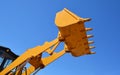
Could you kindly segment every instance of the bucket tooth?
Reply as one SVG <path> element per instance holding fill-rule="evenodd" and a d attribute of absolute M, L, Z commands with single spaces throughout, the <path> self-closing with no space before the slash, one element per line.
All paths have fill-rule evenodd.
<path fill-rule="evenodd" d="M 85 28 L 86 31 L 94 30 L 92 28 Z"/>
<path fill-rule="evenodd" d="M 95 46 L 89 46 L 90 50 L 91 49 L 95 48 Z"/>
<path fill-rule="evenodd" d="M 88 44 L 93 44 L 95 42 L 93 41 L 88 41 Z"/>
<path fill-rule="evenodd" d="M 90 54 L 96 54 L 96 52 L 90 52 Z"/>
<path fill-rule="evenodd" d="M 87 35 L 87 38 L 89 38 L 93 37 L 93 35 Z"/>
<path fill-rule="evenodd" d="M 91 18 L 84 18 L 84 22 L 91 21 Z"/>

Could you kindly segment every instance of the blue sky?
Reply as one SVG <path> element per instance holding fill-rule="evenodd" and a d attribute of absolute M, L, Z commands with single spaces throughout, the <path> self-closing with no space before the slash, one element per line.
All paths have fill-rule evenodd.
<path fill-rule="evenodd" d="M 50 41 L 56 38 L 58 31 L 57 27 L 56 27 L 54 22 L 55 16 L 56 13 L 64 8 L 67 8 L 79 16 L 84 17 L 88 17 L 92 18 L 92 21 L 86 23 L 86 27 L 92 27 L 94 30 L 90 32 L 90 33 L 94 34 L 94 38 L 89 39 L 93 41 L 94 39 L 96 48 L 92 50 L 96 52 L 96 54 L 94 55 L 82 56 L 77 58 L 73 57 L 69 54 L 67 54 L 62 57 L 51 64 L 44 69 L 37 73 L 37 75 L 119 75 L 120 73 L 120 54 L 119 56 L 120 50 L 120 44 L 119 46 L 120 38 L 120 28 L 120 21 L 119 23 L 120 17 L 120 1 L 118 0 L 33 0 L 5 0 L 1 0 L 0 3 L 0 45 L 5 46 L 11 48 L 12 51 L 19 55 L 23 53 L 28 49 L 36 46 L 41 45 L 46 41 Z"/>

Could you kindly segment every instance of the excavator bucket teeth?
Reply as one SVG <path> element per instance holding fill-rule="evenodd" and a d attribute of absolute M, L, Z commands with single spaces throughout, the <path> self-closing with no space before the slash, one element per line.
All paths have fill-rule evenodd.
<path fill-rule="evenodd" d="M 55 23 L 59 30 L 61 35 L 62 38 L 63 36 L 64 40 L 65 44 L 66 44 L 69 51 L 74 56 L 79 56 L 87 54 L 90 54 L 91 52 L 89 47 L 88 38 L 86 32 L 87 31 L 84 25 L 84 22 L 91 20 L 92 19 L 86 18 L 82 18 L 76 15 L 67 9 L 65 7 L 64 9 L 56 14 Z"/>

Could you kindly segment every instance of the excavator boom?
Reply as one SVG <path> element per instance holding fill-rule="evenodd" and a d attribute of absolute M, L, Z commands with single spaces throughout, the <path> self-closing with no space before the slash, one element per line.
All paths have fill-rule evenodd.
<path fill-rule="evenodd" d="M 84 22 L 90 21 L 92 19 L 88 18 L 82 18 L 76 15 L 67 9 L 65 7 L 64 9 L 56 14 L 55 23 L 59 30 L 57 38 L 56 37 L 53 41 L 47 42 L 46 41 L 43 45 L 34 47 L 35 48 L 31 48 L 27 50 L 26 51 L 26 52 L 19 56 L 17 56 L 15 57 L 13 62 L 9 65 L 7 67 L 3 67 L 0 72 L 0 75 L 29 75 L 35 73 L 41 69 L 43 69 L 48 65 L 59 58 L 60 57 L 66 53 L 70 53 L 75 57 L 76 57 L 89 54 L 94 54 L 94 52 L 91 52 L 90 48 L 91 49 L 95 47 L 88 45 L 93 43 L 93 41 L 89 41 L 88 38 L 92 37 L 92 35 L 87 35 L 87 31 L 92 30 L 92 28 L 85 28 Z M 55 52 L 56 48 L 58 47 L 61 42 L 64 42 L 64 46 L 63 50 L 59 51 L 60 52 Z M 7 53 L 8 50 L 6 49 L 4 53 L 4 54 L 2 54 L 0 53 L 0 57 L 6 59 L 8 58 L 2 56 Z M 49 55 L 45 57 L 42 57 L 43 53 L 45 53 L 46 51 Z M 26 67 L 26 64 L 29 63 L 29 66 Z M 2 52 L 3 53 L 2 49 L 0 52 Z M 3 63 L 5 63 L 4 61 Z"/>

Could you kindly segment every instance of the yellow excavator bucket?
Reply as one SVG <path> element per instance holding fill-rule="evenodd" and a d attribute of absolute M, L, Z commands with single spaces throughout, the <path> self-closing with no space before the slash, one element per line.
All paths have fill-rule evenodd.
<path fill-rule="evenodd" d="M 58 28 L 60 32 L 62 38 L 63 36 L 64 40 L 64 41 L 67 47 L 69 52 L 72 52 L 70 53 L 74 56 L 79 56 L 87 54 L 92 54 L 95 52 L 91 52 L 90 49 L 94 47 L 93 46 L 89 46 L 89 44 L 93 43 L 93 41 L 89 41 L 88 43 L 88 38 L 92 37 L 92 35 L 88 35 L 87 36 L 86 31 L 91 30 L 93 29 L 91 28 L 85 28 L 84 23 L 85 22 L 90 20 L 90 18 L 82 18 L 76 15 L 67 9 L 65 7 L 64 9 L 56 14 L 55 23 Z"/>

